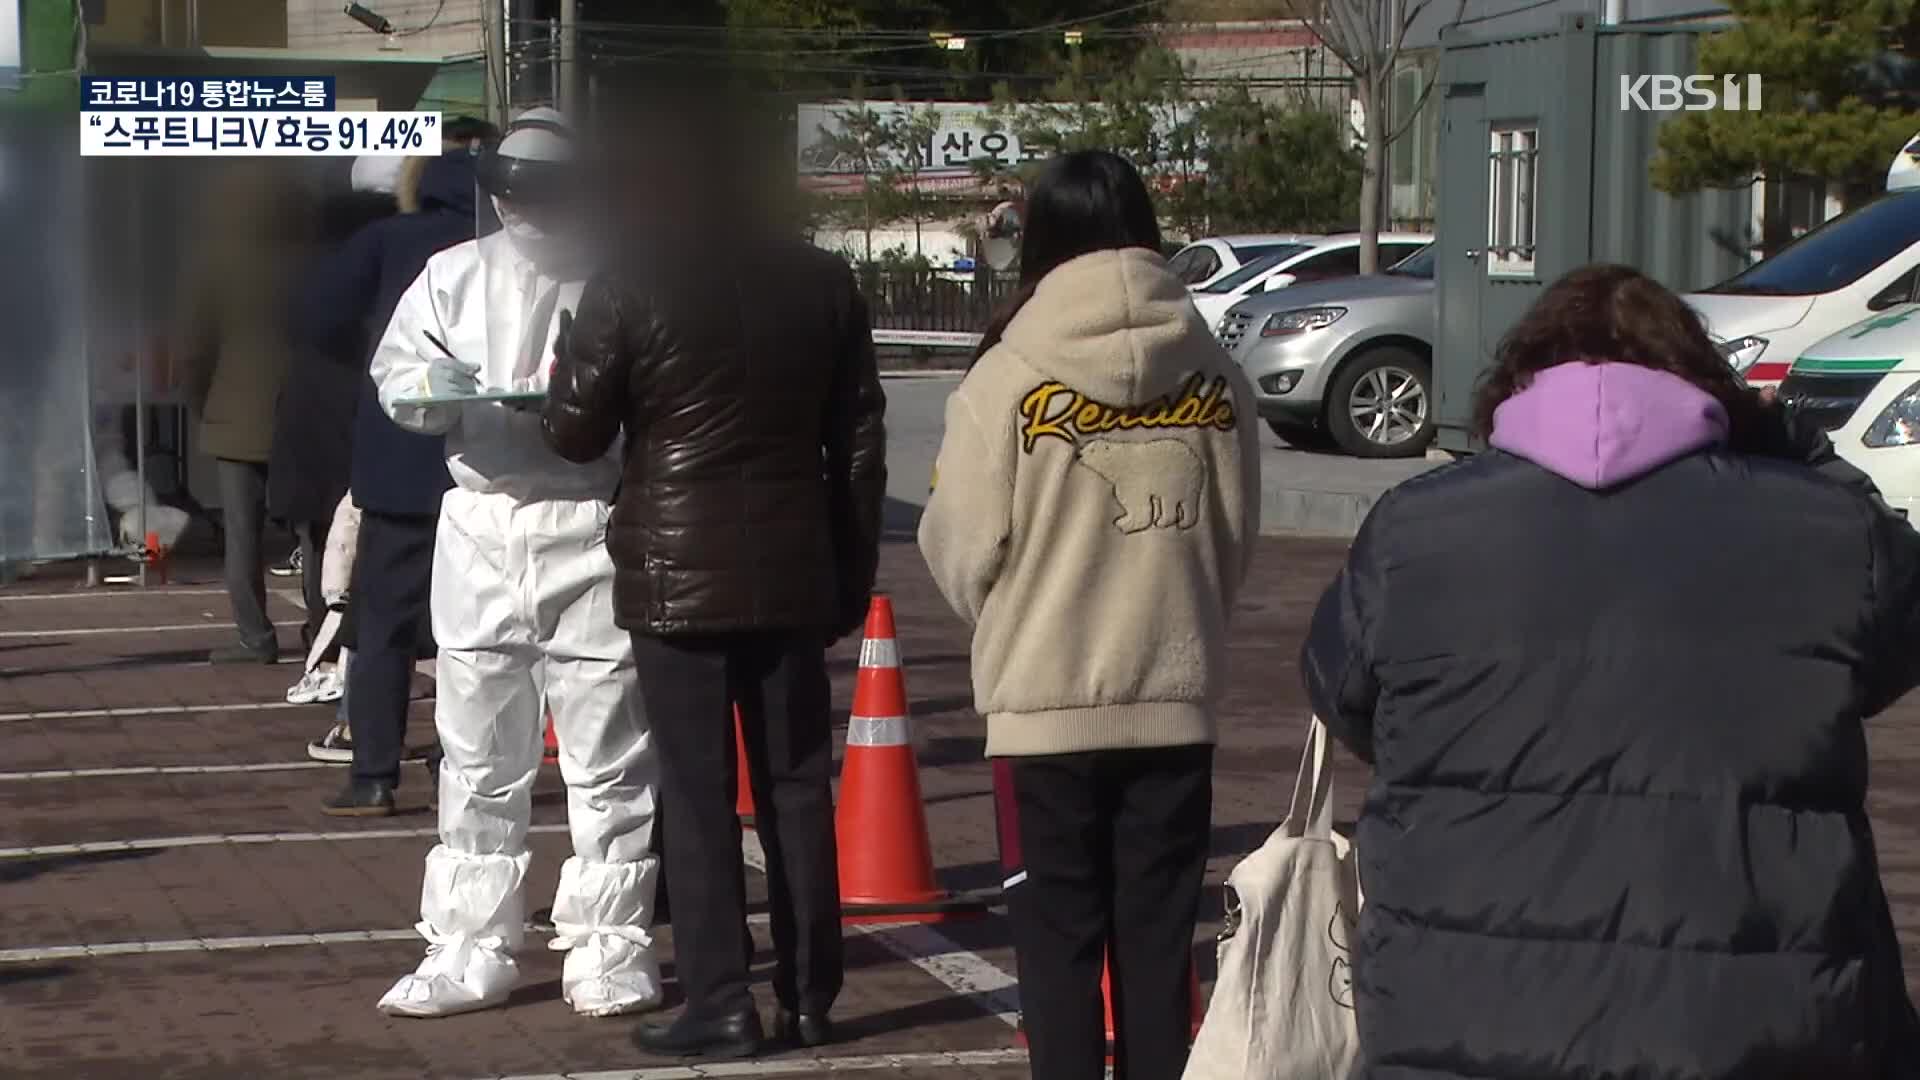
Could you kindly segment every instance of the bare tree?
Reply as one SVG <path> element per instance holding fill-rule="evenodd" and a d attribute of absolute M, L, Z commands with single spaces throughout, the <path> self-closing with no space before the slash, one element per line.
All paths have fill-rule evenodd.
<path fill-rule="evenodd" d="M 1370 274 L 1378 271 L 1378 234 L 1380 230 L 1381 187 L 1387 168 L 1389 147 L 1410 129 L 1434 83 L 1429 80 L 1405 116 L 1388 118 L 1384 112 L 1408 30 L 1435 0 L 1319 0 L 1316 14 L 1307 15 L 1304 21 L 1320 42 L 1343 62 L 1354 78 L 1356 96 L 1364 112 L 1364 153 L 1359 215 L 1361 273 Z M 1452 22 L 1458 22 L 1464 12 L 1466 0 L 1457 0 Z"/>

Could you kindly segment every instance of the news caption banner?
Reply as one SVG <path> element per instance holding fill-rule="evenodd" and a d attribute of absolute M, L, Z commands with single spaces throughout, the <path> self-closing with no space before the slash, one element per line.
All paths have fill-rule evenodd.
<path fill-rule="evenodd" d="M 238 78 L 184 77 L 83 77 L 80 134 L 81 156 L 436 156 L 441 152 L 441 125 L 438 111 L 339 111 L 333 76 Z"/>

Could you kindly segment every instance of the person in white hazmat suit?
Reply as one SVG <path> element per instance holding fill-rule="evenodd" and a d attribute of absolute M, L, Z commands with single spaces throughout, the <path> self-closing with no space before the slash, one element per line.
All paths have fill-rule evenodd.
<path fill-rule="evenodd" d="M 582 1015 L 611 1016 L 655 1007 L 662 992 L 650 931 L 658 864 L 649 851 L 655 813 L 657 764 L 636 687 L 630 640 L 613 620 L 612 563 L 604 546 L 619 454 L 580 467 L 546 448 L 537 409 L 492 402 L 418 405 L 409 400 L 544 388 L 558 333 L 584 282 L 576 229 L 560 226 L 573 137 L 560 113 L 537 108 L 511 123 L 497 148 L 483 153 L 478 172 L 504 228 L 436 254 L 401 299 L 370 364 L 382 406 L 402 428 L 444 435 L 453 488 L 444 497 L 437 530 L 430 607 L 438 654 L 435 722 L 443 755 L 439 786 L 440 843 L 427 854 L 419 930 L 430 944 L 425 960 L 378 1002 L 388 1015 L 431 1018 L 503 1002 L 519 975 L 511 954 L 522 943 L 531 793 L 543 751 L 543 699 L 553 713 L 574 853 L 563 865 L 553 910 L 557 949 L 568 950 L 562 980 L 565 999 Z"/>

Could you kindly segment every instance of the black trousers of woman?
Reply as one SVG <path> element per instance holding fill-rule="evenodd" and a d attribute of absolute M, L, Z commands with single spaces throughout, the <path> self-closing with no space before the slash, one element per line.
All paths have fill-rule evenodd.
<path fill-rule="evenodd" d="M 1014 933 L 1024 1025 L 1035 1080 L 1099 1080 L 1104 1074 L 1106 1049 L 1100 976 L 1109 956 L 1115 1025 L 1114 1072 L 1115 1080 L 1178 1080 L 1185 1067 L 1190 1039 L 1190 981 L 1192 946 L 1210 834 L 1212 746 L 1191 746 L 1010 758 L 1014 810 L 1024 879 L 1006 892 Z"/>

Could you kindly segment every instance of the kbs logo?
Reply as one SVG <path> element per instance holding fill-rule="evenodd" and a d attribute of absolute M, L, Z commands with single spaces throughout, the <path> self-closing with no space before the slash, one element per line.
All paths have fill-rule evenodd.
<path fill-rule="evenodd" d="M 1730 111 L 1759 111 L 1762 99 L 1762 77 L 1758 74 L 1722 76 L 1717 89 L 1713 76 L 1642 75 L 1632 76 L 1621 74 L 1619 109 L 1650 111 L 1703 111 L 1718 108 Z"/>

